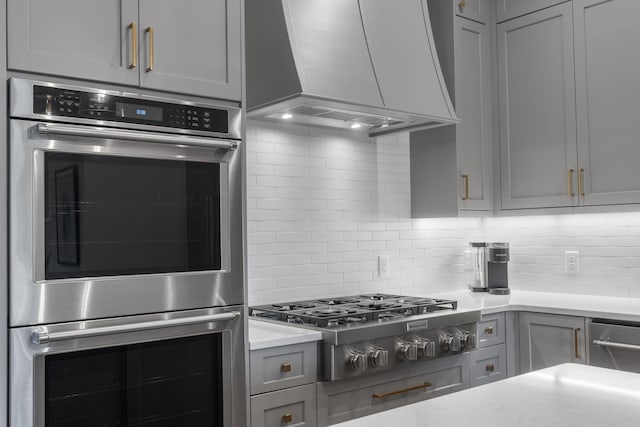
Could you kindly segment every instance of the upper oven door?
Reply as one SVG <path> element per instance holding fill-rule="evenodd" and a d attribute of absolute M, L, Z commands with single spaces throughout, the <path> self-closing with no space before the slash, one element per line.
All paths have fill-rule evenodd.
<path fill-rule="evenodd" d="M 135 131 L 12 120 L 10 128 L 10 318 L 12 326 L 49 323 L 244 303 L 242 255 L 240 151 L 232 148 L 239 142 Z"/>

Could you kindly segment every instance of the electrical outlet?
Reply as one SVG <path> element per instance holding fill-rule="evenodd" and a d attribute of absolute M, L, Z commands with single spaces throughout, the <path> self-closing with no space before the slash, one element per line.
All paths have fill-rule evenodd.
<path fill-rule="evenodd" d="M 389 257 L 386 255 L 380 255 L 382 256 L 378 256 L 378 276 L 381 277 L 388 277 L 389 275 Z"/>
<path fill-rule="evenodd" d="M 579 273 L 579 251 L 565 251 L 565 261 L 566 273 L 575 274 Z"/>

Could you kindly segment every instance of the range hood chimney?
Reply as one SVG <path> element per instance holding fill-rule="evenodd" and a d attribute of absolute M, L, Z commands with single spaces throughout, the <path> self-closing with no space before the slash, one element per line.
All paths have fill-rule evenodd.
<path fill-rule="evenodd" d="M 256 119 L 287 120 L 303 124 L 362 130 L 372 135 L 440 126 L 459 122 L 452 105 L 441 71 L 432 34 L 426 0 L 246 0 L 246 36 L 247 106 L 248 116 Z"/>

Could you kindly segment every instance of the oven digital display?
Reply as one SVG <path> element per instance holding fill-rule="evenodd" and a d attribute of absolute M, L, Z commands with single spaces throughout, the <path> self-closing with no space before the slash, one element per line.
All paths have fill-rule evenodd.
<path fill-rule="evenodd" d="M 163 120 L 163 109 L 160 107 L 154 107 L 146 105 L 134 104 L 120 102 L 116 102 L 116 115 L 120 117 L 127 118 L 149 120 L 158 122 Z"/>

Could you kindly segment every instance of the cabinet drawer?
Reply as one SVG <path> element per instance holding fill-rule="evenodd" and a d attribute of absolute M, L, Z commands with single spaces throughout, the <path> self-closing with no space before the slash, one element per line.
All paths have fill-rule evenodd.
<path fill-rule="evenodd" d="M 481 348 L 503 343 L 505 342 L 505 313 L 497 313 L 495 314 L 483 315 L 481 320 L 478 325 L 478 333 L 477 333 L 479 345 Z"/>
<path fill-rule="evenodd" d="M 367 378 L 355 380 L 318 383 L 318 422 L 320 426 L 333 424 L 446 394 L 464 389 L 469 386 L 469 352 L 461 355 L 448 357 L 432 361 L 415 364 L 420 365 L 407 370 L 389 372 Z"/>
<path fill-rule="evenodd" d="M 316 383 L 299 387 L 252 396 L 250 400 L 251 404 L 251 427 L 314 427 L 317 425 L 316 416 Z"/>
<path fill-rule="evenodd" d="M 533 12 L 546 8 L 568 1 L 569 0 L 498 0 L 496 8 L 497 16 L 497 21 L 498 23 Z"/>
<path fill-rule="evenodd" d="M 490 4 L 490 0 L 453 0 L 456 15 L 460 16 L 485 24 L 489 21 Z"/>
<path fill-rule="evenodd" d="M 480 349 L 471 353 L 470 358 L 470 380 L 471 386 L 481 385 L 506 378 L 506 343 L 494 346 Z"/>
<path fill-rule="evenodd" d="M 250 387 L 251 395 L 312 383 L 317 380 L 317 342 L 307 343 L 250 351 L 250 372 L 251 382 Z"/>

